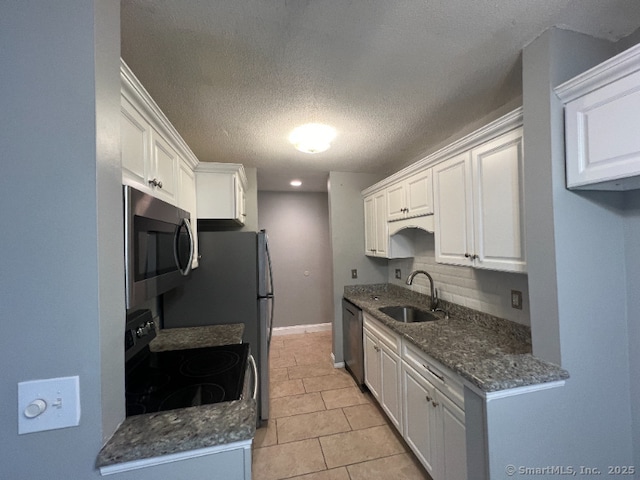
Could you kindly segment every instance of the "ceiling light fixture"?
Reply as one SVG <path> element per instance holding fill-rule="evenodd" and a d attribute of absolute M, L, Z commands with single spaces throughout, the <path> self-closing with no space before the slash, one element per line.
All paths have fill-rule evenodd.
<path fill-rule="evenodd" d="M 298 127 L 293 130 L 289 136 L 289 140 L 295 147 L 299 151 L 312 154 L 323 152 L 330 148 L 330 143 L 336 136 L 336 130 L 332 127 L 322 124 L 310 123 Z"/>
<path fill-rule="evenodd" d="M 291 186 L 295 187 L 299 187 L 303 184 L 302 183 L 300 180 L 292 180 L 290 183 Z"/>

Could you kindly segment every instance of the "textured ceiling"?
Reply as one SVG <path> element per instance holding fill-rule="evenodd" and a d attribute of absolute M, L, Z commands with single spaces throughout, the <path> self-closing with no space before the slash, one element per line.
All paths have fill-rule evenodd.
<path fill-rule="evenodd" d="M 329 170 L 356 172 L 390 173 L 420 158 L 430 147 L 521 95 L 521 49 L 546 29 L 554 25 L 614 41 L 631 34 L 640 24 L 640 1 L 634 0 L 163 0 L 122 0 L 122 56 L 201 161 L 242 163 L 248 167 L 257 167 L 261 185 L 274 185 L 290 175 L 303 177 L 309 172 L 317 182 Z M 330 151 L 313 155 L 297 152 L 286 138 L 294 127 L 307 122 L 328 123 L 339 131 Z"/>

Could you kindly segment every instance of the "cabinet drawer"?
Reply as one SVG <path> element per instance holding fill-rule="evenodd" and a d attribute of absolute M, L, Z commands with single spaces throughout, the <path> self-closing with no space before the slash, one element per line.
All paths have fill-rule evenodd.
<path fill-rule="evenodd" d="M 400 355 L 400 350 L 401 340 L 400 336 L 396 334 L 379 322 L 371 317 L 366 313 L 364 313 L 364 327 L 370 331 L 392 351 L 398 355 Z"/>
<path fill-rule="evenodd" d="M 448 369 L 426 355 L 416 347 L 405 342 L 402 351 L 402 359 L 416 371 L 431 383 L 442 393 L 448 397 L 453 402 L 462 409 L 464 409 L 464 393 L 462 383 L 457 379 L 457 375 L 452 372 Z"/>

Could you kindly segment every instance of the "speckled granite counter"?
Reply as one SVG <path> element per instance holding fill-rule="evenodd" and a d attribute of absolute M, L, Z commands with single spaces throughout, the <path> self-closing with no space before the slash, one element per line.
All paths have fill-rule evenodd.
<path fill-rule="evenodd" d="M 530 332 L 528 327 L 450 303 L 441 301 L 441 305 L 449 314 L 449 318 L 431 322 L 405 324 L 397 321 L 379 311 L 380 307 L 395 305 L 408 305 L 429 310 L 429 297 L 392 284 L 378 284 L 359 286 L 346 286 L 343 293 L 346 298 L 376 319 L 411 342 L 427 354 L 483 391 L 490 392 L 560 380 L 569 379 L 569 373 L 558 366 L 538 359 L 531 354 Z"/>
<path fill-rule="evenodd" d="M 241 342 L 244 329 L 244 324 L 233 324 L 180 328 L 165 329 L 159 330 L 157 336 L 149 345 L 151 351 L 158 352 L 163 351 L 207 347 L 232 344 Z"/>
<path fill-rule="evenodd" d="M 106 466 L 215 446 L 250 439 L 255 436 L 256 413 L 256 404 L 253 399 L 219 403 L 212 405 L 193 407 L 131 417 L 127 418 L 100 452 L 96 464 L 98 468 Z"/>
<path fill-rule="evenodd" d="M 127 417 L 99 453 L 96 464 L 98 468 L 181 453 L 252 439 L 255 435 L 257 417 L 256 402 L 252 399 L 240 400 Z M 240 324 L 161 330 L 152 343 L 154 351 L 171 350 L 222 345 L 241 342 L 244 325 Z"/>

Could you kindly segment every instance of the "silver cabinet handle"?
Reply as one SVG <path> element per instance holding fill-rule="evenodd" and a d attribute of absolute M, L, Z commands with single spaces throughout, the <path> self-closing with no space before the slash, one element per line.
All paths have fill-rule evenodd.
<path fill-rule="evenodd" d="M 380 347 L 379 347 L 376 345 L 374 345 L 374 349 L 376 352 L 380 352 Z"/>
<path fill-rule="evenodd" d="M 249 361 L 252 367 L 254 378 L 254 387 L 252 397 L 255 400 L 257 400 L 258 386 L 258 380 L 259 382 L 258 375 L 257 366 L 254 358 L 251 354 L 249 357 Z"/>
<path fill-rule="evenodd" d="M 434 401 L 432 401 L 432 405 L 434 408 L 438 406 L 439 404 L 438 402 Z"/>
<path fill-rule="evenodd" d="M 427 395 L 426 398 L 427 402 L 431 402 L 432 400 L 432 398 L 431 397 Z"/>
<path fill-rule="evenodd" d="M 155 187 L 162 188 L 163 186 L 162 181 L 159 181 L 155 178 L 151 179 L 153 180 L 148 180 L 148 183 Z"/>

